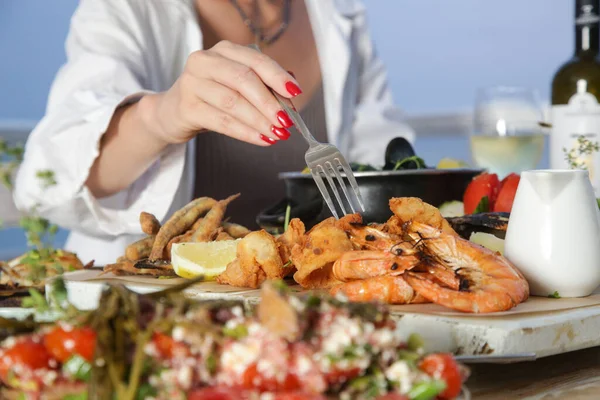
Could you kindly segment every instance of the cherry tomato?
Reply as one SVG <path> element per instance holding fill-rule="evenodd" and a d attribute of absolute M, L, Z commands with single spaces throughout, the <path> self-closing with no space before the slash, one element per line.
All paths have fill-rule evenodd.
<path fill-rule="evenodd" d="M 153 334 L 152 341 L 156 347 L 157 350 L 160 356 L 164 358 L 171 358 L 172 356 L 173 349 L 175 342 L 172 337 L 162 333 L 158 332 Z"/>
<path fill-rule="evenodd" d="M 283 381 L 279 381 L 274 377 L 263 377 L 258 370 L 256 363 L 252 363 L 246 370 L 243 375 L 243 387 L 249 389 L 256 389 L 262 392 L 263 391 L 275 392 L 282 391 L 287 392 L 301 389 L 301 384 L 295 375 L 288 373 Z"/>
<path fill-rule="evenodd" d="M 34 341 L 30 338 L 20 340 L 11 347 L 3 351 L 0 356 L 0 377 L 3 381 L 12 386 L 17 383 L 19 387 L 27 387 L 32 388 L 32 385 L 38 385 L 34 382 L 26 382 L 17 376 L 14 382 L 8 382 L 9 374 L 11 370 L 14 372 L 14 368 L 17 364 L 22 368 L 28 369 L 32 371 L 44 368 L 49 368 L 49 363 L 51 356 L 43 344 Z"/>
<path fill-rule="evenodd" d="M 472 214 L 476 209 L 482 198 L 487 196 L 489 202 L 490 210 L 492 209 L 497 197 L 499 186 L 499 181 L 497 175 L 495 174 L 482 173 L 473 179 L 466 188 L 463 198 L 464 208 L 465 214 Z"/>
<path fill-rule="evenodd" d="M 50 354 L 60 362 L 63 363 L 76 354 L 80 356 L 89 362 L 93 361 L 96 343 L 96 334 L 91 328 L 83 327 L 84 328 L 73 327 L 72 329 L 66 330 L 58 326 L 44 336 L 43 341 L 45 347 Z"/>
<path fill-rule="evenodd" d="M 152 340 L 156 347 L 159 354 L 162 358 L 169 359 L 173 358 L 174 354 L 178 353 L 183 354 L 188 354 L 188 349 L 183 343 L 175 341 L 172 337 L 163 333 L 157 332 L 153 334 Z"/>
<path fill-rule="evenodd" d="M 512 208 L 516 192 L 518 186 L 520 181 L 520 177 L 518 174 L 512 173 L 502 180 L 498 194 L 497 198 L 492 211 L 497 212 L 506 212 L 510 213 Z"/>
<path fill-rule="evenodd" d="M 357 368 L 354 368 L 345 370 L 335 369 L 327 373 L 325 376 L 326 381 L 331 384 L 343 383 L 360 375 L 361 369 Z"/>
<path fill-rule="evenodd" d="M 457 363 L 451 354 L 441 353 L 436 354 L 431 354 L 426 356 L 419 365 L 419 368 L 429 375 L 437 379 L 443 379 L 446 383 L 446 389 L 438 396 L 443 399 L 454 399 L 459 395 L 462 385 L 462 377 Z"/>

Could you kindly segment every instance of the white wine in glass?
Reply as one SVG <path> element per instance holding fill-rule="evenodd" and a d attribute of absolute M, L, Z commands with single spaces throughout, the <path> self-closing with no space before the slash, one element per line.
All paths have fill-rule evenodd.
<path fill-rule="evenodd" d="M 514 87 L 494 87 L 478 90 L 475 109 L 474 128 L 470 139 L 471 143 L 471 151 L 473 160 L 478 167 L 486 169 L 490 172 L 498 174 L 500 179 L 512 173 L 519 173 L 525 170 L 535 169 L 541 160 L 544 147 L 544 134 L 538 123 L 543 120 L 542 112 L 535 92 L 527 89 Z"/>

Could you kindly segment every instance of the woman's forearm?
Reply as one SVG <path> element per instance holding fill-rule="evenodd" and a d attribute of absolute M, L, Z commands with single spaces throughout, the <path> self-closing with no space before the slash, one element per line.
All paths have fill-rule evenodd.
<path fill-rule="evenodd" d="M 149 95 L 143 97 L 140 101 L 120 108 L 116 110 L 107 130 L 100 141 L 100 153 L 91 167 L 86 185 L 93 195 L 99 198 L 110 196 L 126 188 L 142 175 L 169 144 L 155 132 L 157 128 L 153 121 L 154 112 L 153 108 L 156 102 L 156 95 Z"/>

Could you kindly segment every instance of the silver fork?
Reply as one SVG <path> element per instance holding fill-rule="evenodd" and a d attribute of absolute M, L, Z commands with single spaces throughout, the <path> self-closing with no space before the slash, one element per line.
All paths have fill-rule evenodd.
<path fill-rule="evenodd" d="M 332 214 L 335 218 L 339 219 L 339 215 L 323 178 L 327 181 L 332 192 L 343 215 L 348 215 L 347 211 L 337 186 L 342 190 L 348 206 L 352 213 L 356 213 L 359 207 L 364 213 L 365 209 L 359 188 L 350 166 L 341 153 L 334 145 L 327 143 L 320 143 L 312 135 L 297 111 L 294 108 L 290 107 L 283 97 L 273 90 L 269 88 L 284 110 L 289 115 L 297 129 L 302 135 L 309 145 L 309 148 L 305 154 L 305 160 L 307 165 L 311 172 L 313 178 Z M 341 172 L 344 173 L 352 189 L 351 193 L 347 188 Z M 248 46 L 258 51 L 261 51 L 257 45 L 255 44 Z M 338 185 L 335 184 L 334 177 L 337 181 Z"/>

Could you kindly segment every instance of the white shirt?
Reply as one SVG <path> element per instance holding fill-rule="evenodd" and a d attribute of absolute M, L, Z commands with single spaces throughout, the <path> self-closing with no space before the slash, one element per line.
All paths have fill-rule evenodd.
<path fill-rule="evenodd" d="M 41 215 L 72 231 L 65 247 L 77 253 L 84 262 L 94 259 L 98 265 L 114 262 L 124 251 L 125 246 L 140 237 L 139 215 L 141 211 L 151 212 L 162 221 L 191 199 L 194 174 L 194 146 L 189 143 L 169 146 L 143 176 L 122 192 L 108 198 L 96 199 L 85 185 L 89 171 L 99 152 L 99 141 L 106 130 L 116 108 L 147 93 L 168 90 L 179 76 L 190 53 L 202 49 L 202 38 L 192 0 L 82 0 L 73 17 L 66 44 L 67 62 L 59 71 L 50 92 L 46 114 L 27 141 L 24 160 L 17 177 L 14 199 L 20 210 L 29 210 L 36 205 Z M 377 57 L 368 31 L 364 5 L 358 0 L 305 0 L 313 30 L 321 65 L 329 141 L 337 146 L 350 161 L 381 165 L 385 145 L 397 135 L 413 140 L 413 131 L 400 120 L 398 110 L 394 107 L 383 64 Z M 48 169 L 54 171 L 57 185 L 43 190 L 36 177 L 36 171 Z"/>

